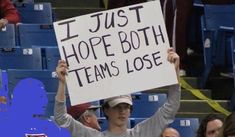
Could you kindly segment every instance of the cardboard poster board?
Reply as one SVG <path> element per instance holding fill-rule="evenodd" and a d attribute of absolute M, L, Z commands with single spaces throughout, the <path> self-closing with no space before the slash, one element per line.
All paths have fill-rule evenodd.
<path fill-rule="evenodd" d="M 139 91 L 170 85 L 177 83 L 177 78 L 175 73 L 174 66 L 167 61 L 167 49 L 169 48 L 169 44 L 159 0 L 145 3 L 104 11 L 62 20 L 54 23 L 55 30 L 61 56 L 62 59 L 66 61 L 69 67 L 68 74 L 66 80 L 72 106 L 73 105 L 88 102 L 123 94 L 128 94 Z"/>

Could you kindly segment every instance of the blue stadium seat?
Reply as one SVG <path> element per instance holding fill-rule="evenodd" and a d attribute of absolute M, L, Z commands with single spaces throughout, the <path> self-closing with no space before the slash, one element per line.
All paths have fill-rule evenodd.
<path fill-rule="evenodd" d="M 232 67 L 231 46 L 231 41 L 234 34 L 235 18 L 234 19 L 235 11 L 235 5 L 205 5 L 204 7 L 204 11 L 205 15 L 201 17 L 202 35 L 203 46 L 204 58 L 204 69 L 202 83 L 202 87 L 205 87 L 206 82 L 210 72 L 213 66 L 222 66 L 229 70 L 227 71 L 232 71 Z"/>
<path fill-rule="evenodd" d="M 98 118 L 98 119 L 101 129 L 101 131 L 103 131 L 107 129 L 108 127 L 108 123 L 105 117 L 102 117 Z"/>
<path fill-rule="evenodd" d="M 232 45 L 231 43 L 232 48 L 231 46 L 232 50 L 232 54 L 233 68 L 234 85 L 233 94 L 231 98 L 231 103 L 230 107 L 231 111 L 235 111 L 235 35 L 232 40 Z"/>
<path fill-rule="evenodd" d="M 53 25 L 39 24 L 20 24 L 18 27 L 18 33 L 19 45 L 22 47 L 28 47 L 37 46 L 41 47 L 46 46 L 57 46 L 57 43 L 55 34 L 54 30 Z"/>
<path fill-rule="evenodd" d="M 171 127 L 172 127 L 176 129 L 180 133 L 181 137 L 196 137 L 198 126 L 199 128 L 199 119 L 197 118 L 176 118 L 173 123 L 168 126 Z"/>
<path fill-rule="evenodd" d="M 15 31 L 15 26 L 13 24 L 9 24 L 4 28 L 0 29 L 0 48 L 12 48 L 16 46 Z"/>
<path fill-rule="evenodd" d="M 152 116 L 158 109 L 158 108 L 162 106 L 166 100 L 167 97 L 166 94 L 161 94 L 157 93 L 153 94 L 145 93 L 137 93 L 132 95 L 133 101 L 133 110 L 131 116 L 131 117 L 138 118 L 146 118 Z"/>
<path fill-rule="evenodd" d="M 58 80 L 55 72 L 46 70 L 32 70 L 26 69 L 28 70 L 18 69 L 8 69 L 7 72 L 8 75 L 9 91 L 12 92 L 14 88 L 17 83 L 18 82 L 22 79 L 27 78 L 34 78 L 40 80 L 45 86 L 45 90 L 48 92 L 57 92 L 58 84 Z"/>
<path fill-rule="evenodd" d="M 43 64 L 43 68 L 49 70 L 55 70 L 56 67 L 58 63 L 58 60 L 60 60 L 60 55 L 58 47 L 44 47 L 46 48 L 42 48 L 43 55 L 43 59 L 44 63 Z"/>
<path fill-rule="evenodd" d="M 130 118 L 130 123 L 132 129 L 136 124 L 137 124 L 145 120 L 147 118 Z"/>
<path fill-rule="evenodd" d="M 16 47 L 18 48 L 2 49 L 0 51 L 0 69 L 42 69 L 41 48 L 22 48 Z"/>
<path fill-rule="evenodd" d="M 23 23 L 31 23 L 48 24 L 52 24 L 53 22 L 52 12 L 52 8 L 51 3 L 22 3 L 24 4 L 16 5 L 16 7 L 20 14 L 22 24 Z"/>

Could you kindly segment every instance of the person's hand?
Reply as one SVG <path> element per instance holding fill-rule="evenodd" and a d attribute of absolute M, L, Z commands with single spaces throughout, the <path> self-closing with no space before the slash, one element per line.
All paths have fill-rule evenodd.
<path fill-rule="evenodd" d="M 178 54 L 174 52 L 175 51 L 171 48 L 167 50 L 168 56 L 167 58 L 170 63 L 174 63 L 175 69 L 178 77 L 179 77 L 179 73 L 180 67 L 179 69 L 180 63 L 180 58 Z"/>
<path fill-rule="evenodd" d="M 56 68 L 56 72 L 60 81 L 60 82 L 65 83 L 66 82 L 65 77 L 66 74 L 67 76 L 67 70 L 68 68 L 66 62 L 64 60 L 60 60 L 59 59 L 58 64 Z"/>
<path fill-rule="evenodd" d="M 4 28 L 8 22 L 6 19 L 0 19 L 0 29 Z"/>

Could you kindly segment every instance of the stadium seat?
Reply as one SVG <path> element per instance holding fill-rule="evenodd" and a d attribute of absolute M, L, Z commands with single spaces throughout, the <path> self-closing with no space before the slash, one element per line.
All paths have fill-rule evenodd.
<path fill-rule="evenodd" d="M 147 118 L 130 118 L 130 125 L 132 129 L 136 124 L 137 124 L 145 120 Z"/>
<path fill-rule="evenodd" d="M 2 70 L 9 69 L 42 69 L 41 48 L 22 48 L 16 47 L 18 48 L 2 49 L 0 51 L 0 69 L 4 69 Z"/>
<path fill-rule="evenodd" d="M 58 79 L 56 78 L 57 76 L 55 72 L 46 70 L 32 70 L 26 69 L 28 70 L 18 69 L 8 69 L 7 72 L 8 75 L 9 91 L 12 92 L 14 88 L 17 83 L 18 82 L 22 79 L 27 78 L 34 78 L 40 80 L 45 86 L 45 90 L 48 92 L 57 92 L 58 84 Z"/>
<path fill-rule="evenodd" d="M 43 55 L 43 59 L 44 63 L 43 64 L 43 68 L 49 70 L 55 70 L 56 67 L 58 63 L 58 61 L 60 58 L 60 56 L 58 47 L 44 47 L 46 48 L 42 48 Z"/>
<path fill-rule="evenodd" d="M 173 123 L 168 126 L 171 127 L 172 127 L 176 129 L 180 133 L 181 137 L 196 137 L 197 130 L 199 126 L 199 119 L 197 118 L 176 118 Z"/>
<path fill-rule="evenodd" d="M 20 14 L 22 24 L 23 23 L 30 23 L 47 24 L 52 24 L 53 22 L 52 12 L 52 8 L 51 3 L 22 3 L 24 4 L 16 5 L 16 7 Z"/>
<path fill-rule="evenodd" d="M 222 66 L 228 69 L 228 70 L 232 70 L 231 43 L 231 42 L 234 31 L 235 21 L 234 17 L 235 13 L 235 5 L 205 5 L 204 8 L 204 13 L 205 15 L 201 17 L 202 35 L 203 46 L 204 58 L 204 69 L 202 83 L 202 87 L 205 87 L 206 82 L 210 72 L 213 66 L 218 66 L 216 65 Z"/>
<path fill-rule="evenodd" d="M 0 48 L 12 48 L 16 46 L 15 31 L 15 26 L 12 24 L 7 24 L 9 25 L 5 25 L 7 26 L 1 29 L 0 30 Z"/>
<path fill-rule="evenodd" d="M 232 45 L 231 43 L 232 48 L 231 46 L 232 50 L 232 54 L 233 68 L 233 73 L 234 85 L 233 94 L 231 98 L 231 103 L 230 107 L 231 111 L 235 111 L 235 35 L 232 40 Z"/>
<path fill-rule="evenodd" d="M 146 118 L 151 116 L 156 112 L 158 108 L 162 106 L 166 100 L 167 97 L 166 94 L 157 94 L 141 93 L 137 93 L 132 95 L 133 101 L 133 110 L 131 116 L 131 117 L 138 118 Z"/>
<path fill-rule="evenodd" d="M 22 47 L 28 47 L 37 46 L 41 47 L 46 46 L 57 46 L 57 43 L 55 34 L 54 30 L 53 25 L 33 24 L 20 24 L 18 27 L 18 33 L 19 45 Z"/>

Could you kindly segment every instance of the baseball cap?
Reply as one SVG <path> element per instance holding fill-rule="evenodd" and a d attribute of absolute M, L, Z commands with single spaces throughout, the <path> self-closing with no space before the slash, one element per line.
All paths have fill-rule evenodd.
<path fill-rule="evenodd" d="M 132 105 L 133 104 L 131 95 L 119 95 L 121 96 L 117 96 L 109 98 L 104 100 L 104 104 L 107 103 L 108 103 L 110 107 L 113 107 L 121 103 L 126 103 L 130 105 Z"/>
<path fill-rule="evenodd" d="M 92 103 L 83 103 L 85 104 L 81 104 L 68 107 L 67 112 L 69 114 L 75 119 L 77 119 L 87 110 L 95 110 L 99 108 L 100 108 L 100 106 L 96 106 L 91 104 Z"/>

